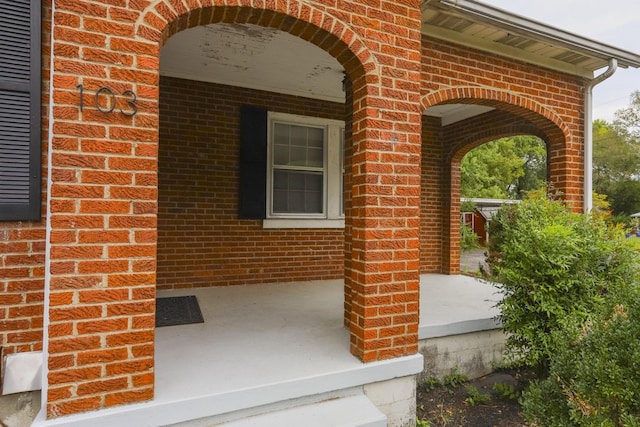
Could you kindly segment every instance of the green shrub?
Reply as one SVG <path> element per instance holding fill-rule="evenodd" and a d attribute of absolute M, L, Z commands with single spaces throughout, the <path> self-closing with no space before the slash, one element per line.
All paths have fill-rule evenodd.
<path fill-rule="evenodd" d="M 467 397 L 465 398 L 465 402 L 471 406 L 475 406 L 485 404 L 491 401 L 491 395 L 481 393 L 475 386 L 471 385 L 466 385 L 465 388 L 467 393 Z"/>
<path fill-rule="evenodd" d="M 520 393 L 514 385 L 497 382 L 495 382 L 492 388 L 496 393 L 497 397 L 502 400 L 509 401 L 516 401 L 520 398 Z"/>
<path fill-rule="evenodd" d="M 479 236 L 474 232 L 472 228 L 466 225 L 461 224 L 460 229 L 461 233 L 460 246 L 462 251 L 465 251 L 481 247 L 480 246 L 479 241 Z"/>
<path fill-rule="evenodd" d="M 488 278 L 498 286 L 502 293 L 502 299 L 498 304 L 504 329 L 507 333 L 507 358 L 537 369 L 541 373 L 546 372 L 554 352 L 553 333 L 563 329 L 569 319 L 580 324 L 601 306 L 611 289 L 626 287 L 627 283 L 637 281 L 638 255 L 626 244 L 619 228 L 607 226 L 601 218 L 574 213 L 561 203 L 545 198 L 527 199 L 519 204 L 507 205 L 498 212 L 490 223 L 490 237 Z"/>
<path fill-rule="evenodd" d="M 442 381 L 443 385 L 453 387 L 463 384 L 469 381 L 469 379 L 465 374 L 458 373 L 457 369 L 453 369 L 450 373 L 444 376 Z"/>
<path fill-rule="evenodd" d="M 553 340 L 555 353 L 551 362 L 549 375 L 546 379 L 533 383 L 523 395 L 523 411 L 526 418 L 533 423 L 546 426 L 640 426 L 640 370 L 638 366 L 640 359 L 640 294 L 637 287 L 611 293 L 607 308 L 602 310 L 585 324 L 575 319 L 566 324 L 562 331 L 554 333 Z"/>

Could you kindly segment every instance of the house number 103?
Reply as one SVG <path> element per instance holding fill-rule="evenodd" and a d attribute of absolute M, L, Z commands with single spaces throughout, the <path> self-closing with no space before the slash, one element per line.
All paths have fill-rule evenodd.
<path fill-rule="evenodd" d="M 96 109 L 105 114 L 113 113 L 116 109 L 117 97 L 113 90 L 109 87 L 101 86 L 96 91 L 94 95 L 94 105 Z M 119 108 L 117 111 L 126 116 L 133 116 L 138 113 L 137 98 L 136 93 L 130 90 L 125 90 L 120 95 L 126 98 L 124 102 L 128 105 L 125 109 Z M 79 90 L 79 107 L 81 112 L 84 110 L 84 88 L 83 84 L 80 84 L 75 87 Z M 106 98 L 106 102 L 102 104 L 99 102 L 101 97 Z"/>

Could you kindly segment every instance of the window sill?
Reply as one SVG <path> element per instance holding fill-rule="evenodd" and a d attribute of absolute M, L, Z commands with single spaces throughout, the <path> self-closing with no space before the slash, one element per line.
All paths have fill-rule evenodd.
<path fill-rule="evenodd" d="M 290 219 L 272 218 L 263 220 L 263 229 L 281 229 L 304 228 L 314 228 L 337 229 L 344 228 L 344 219 Z"/>

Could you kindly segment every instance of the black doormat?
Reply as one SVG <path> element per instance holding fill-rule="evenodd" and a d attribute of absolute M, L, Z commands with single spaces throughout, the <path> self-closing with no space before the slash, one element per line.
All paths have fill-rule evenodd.
<path fill-rule="evenodd" d="M 156 327 L 179 325 L 197 323 L 205 323 L 196 297 L 192 296 L 157 298 L 156 303 Z"/>

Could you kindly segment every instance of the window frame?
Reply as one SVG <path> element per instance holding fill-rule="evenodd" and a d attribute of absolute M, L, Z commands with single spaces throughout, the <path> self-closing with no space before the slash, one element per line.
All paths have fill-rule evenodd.
<path fill-rule="evenodd" d="M 263 221 L 263 228 L 344 228 L 343 195 L 343 190 L 344 154 L 344 133 L 345 125 L 344 121 L 268 111 L 267 116 L 267 156 L 266 191 L 266 217 Z M 276 123 L 280 123 L 323 128 L 324 132 L 323 145 L 324 151 L 323 168 L 323 213 L 273 213 L 273 198 L 274 192 L 273 185 L 274 163 L 274 127 Z"/>

